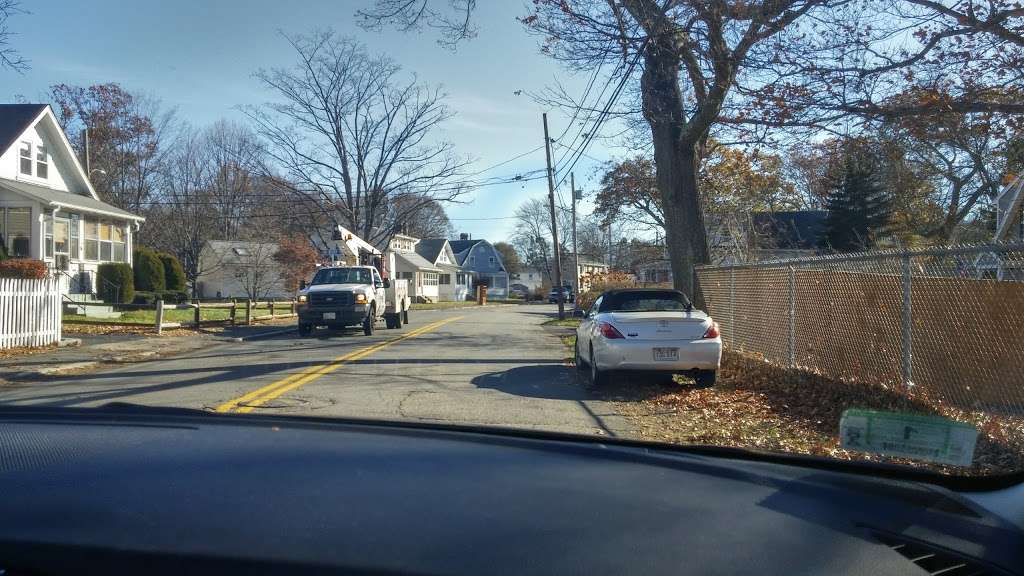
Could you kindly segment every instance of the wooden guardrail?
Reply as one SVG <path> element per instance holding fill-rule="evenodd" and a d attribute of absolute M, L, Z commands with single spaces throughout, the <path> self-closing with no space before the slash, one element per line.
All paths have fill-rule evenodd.
<path fill-rule="evenodd" d="M 236 301 L 226 302 L 198 302 L 178 304 L 165 304 L 161 299 L 156 302 L 155 326 L 158 334 L 164 329 L 184 327 L 198 327 L 204 324 L 210 324 L 229 323 L 233 325 L 241 323 L 249 325 L 256 321 L 293 317 L 297 315 L 297 302 L 293 300 L 283 301 L 255 301 L 247 299 L 241 302 Z M 194 318 L 192 322 L 164 322 L 165 312 L 169 309 L 190 309 L 194 311 Z M 225 309 L 230 311 L 227 319 L 203 320 L 201 316 L 204 309 Z M 255 311 L 260 308 L 265 308 L 269 309 L 269 314 L 256 316 Z M 238 316 L 240 312 L 244 313 L 243 320 L 239 322 Z"/>

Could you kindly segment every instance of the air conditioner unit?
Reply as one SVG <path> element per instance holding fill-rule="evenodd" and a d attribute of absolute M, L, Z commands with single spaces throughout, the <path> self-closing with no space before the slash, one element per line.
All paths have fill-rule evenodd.
<path fill-rule="evenodd" d="M 70 268 L 70 261 L 69 256 L 65 255 L 57 255 L 55 259 L 55 267 L 59 270 L 64 271 L 68 271 Z"/>

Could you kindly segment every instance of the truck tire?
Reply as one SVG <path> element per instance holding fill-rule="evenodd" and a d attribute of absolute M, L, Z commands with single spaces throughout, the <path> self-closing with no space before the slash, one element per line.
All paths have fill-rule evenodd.
<path fill-rule="evenodd" d="M 373 335 L 375 326 L 376 317 L 376 313 L 375 306 L 372 304 L 367 315 L 363 322 L 363 329 L 364 335 L 369 336 Z"/>
<path fill-rule="evenodd" d="M 298 333 L 300 337 L 308 337 L 312 335 L 314 330 L 314 325 L 306 323 L 299 323 L 298 326 Z"/>
<path fill-rule="evenodd" d="M 398 313 L 391 313 L 385 315 L 385 320 L 386 328 L 391 329 L 396 329 L 400 327 L 400 317 Z"/>

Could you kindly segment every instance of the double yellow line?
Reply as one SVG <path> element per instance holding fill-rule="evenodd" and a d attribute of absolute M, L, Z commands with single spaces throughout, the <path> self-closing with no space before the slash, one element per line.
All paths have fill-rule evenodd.
<path fill-rule="evenodd" d="M 360 359 L 401 341 L 419 336 L 435 330 L 446 324 L 463 318 L 459 316 L 432 323 L 402 335 L 337 357 L 325 364 L 312 366 L 217 406 L 214 411 L 222 413 L 232 412 L 247 413 L 272 400 L 334 371 L 346 364 Z"/>

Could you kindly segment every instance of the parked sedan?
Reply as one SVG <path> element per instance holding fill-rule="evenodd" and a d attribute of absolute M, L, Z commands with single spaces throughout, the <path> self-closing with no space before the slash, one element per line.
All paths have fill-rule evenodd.
<path fill-rule="evenodd" d="M 700 387 L 708 387 L 714 384 L 721 357 L 722 344 L 717 323 L 704 312 L 694 309 L 690 301 L 681 291 L 662 289 L 618 289 L 605 292 L 593 304 L 578 327 L 575 353 L 577 369 L 589 369 L 591 382 L 597 385 L 606 384 L 612 371 L 647 371 L 664 373 L 689 372 Z"/>

